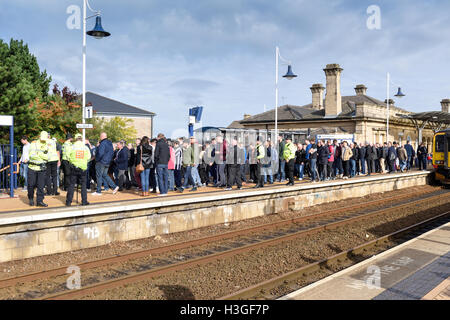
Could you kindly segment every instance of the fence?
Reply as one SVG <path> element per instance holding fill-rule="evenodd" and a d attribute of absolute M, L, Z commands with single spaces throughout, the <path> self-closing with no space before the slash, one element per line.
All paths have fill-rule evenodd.
<path fill-rule="evenodd" d="M 10 145 L 0 145 L 0 192 L 7 192 L 11 194 L 10 190 L 11 186 L 11 158 Z M 17 163 L 18 162 L 17 155 L 17 149 L 14 147 L 12 160 L 13 164 L 13 173 L 12 177 L 13 189 L 17 189 L 18 185 L 18 177 L 19 169 Z"/>

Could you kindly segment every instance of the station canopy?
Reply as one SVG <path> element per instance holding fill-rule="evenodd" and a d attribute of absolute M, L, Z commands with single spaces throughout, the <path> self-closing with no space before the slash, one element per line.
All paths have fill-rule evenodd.
<path fill-rule="evenodd" d="M 424 128 L 427 124 L 436 132 L 444 129 L 450 126 L 450 113 L 438 111 L 427 112 L 415 113 L 407 115 L 401 114 L 397 114 L 399 117 L 411 120 L 417 128 Z"/>

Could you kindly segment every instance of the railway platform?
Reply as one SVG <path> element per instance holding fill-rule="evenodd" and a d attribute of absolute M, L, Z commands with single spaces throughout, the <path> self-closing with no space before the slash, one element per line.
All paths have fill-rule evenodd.
<path fill-rule="evenodd" d="M 446 223 L 413 239 L 362 262 L 289 294 L 279 300 L 450 300 L 450 223 Z"/>
<path fill-rule="evenodd" d="M 19 198 L 0 200 L 0 262 L 3 262 L 106 245 L 115 241 L 126 241 L 147 238 L 154 236 L 196 229 L 213 225 L 224 224 L 291 210 L 298 211 L 315 205 L 379 193 L 426 185 L 429 171 L 414 171 L 406 173 L 366 176 L 345 180 L 337 180 L 319 183 L 297 182 L 293 187 L 282 184 L 270 185 L 261 189 L 253 189 L 251 184 L 245 186 L 243 190 L 226 191 L 215 188 L 202 188 L 197 192 L 171 193 L 166 197 L 155 196 L 141 199 L 135 192 L 125 192 L 114 195 L 106 194 L 97 198 L 89 197 L 90 206 L 82 207 L 73 203 L 72 207 L 65 207 L 63 196 L 45 198 L 50 207 L 43 209 L 26 206 L 26 193 L 22 192 Z"/>

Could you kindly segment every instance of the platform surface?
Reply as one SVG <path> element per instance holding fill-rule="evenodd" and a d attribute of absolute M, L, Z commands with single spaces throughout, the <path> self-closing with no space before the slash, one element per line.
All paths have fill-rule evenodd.
<path fill-rule="evenodd" d="M 282 298 L 284 300 L 416 300 L 425 299 L 450 300 L 450 222 L 440 227 L 362 262 L 292 293 Z"/>
<path fill-rule="evenodd" d="M 243 190 L 237 190 L 235 185 L 232 191 L 226 191 L 222 189 L 211 187 L 201 187 L 195 192 L 191 192 L 187 188 L 184 193 L 174 192 L 169 192 L 167 197 L 160 197 L 156 194 L 151 194 L 147 197 L 140 197 L 137 190 L 125 190 L 114 195 L 111 190 L 103 192 L 101 196 L 94 196 L 88 193 L 88 200 L 91 205 L 84 207 L 78 206 L 76 202 L 76 193 L 71 207 L 65 207 L 65 192 L 61 190 L 61 196 L 45 196 L 44 202 L 48 204 L 48 208 L 29 207 L 27 193 L 20 188 L 16 193 L 18 198 L 0 199 L 0 225 L 15 223 L 20 223 L 89 215 L 102 213 L 115 212 L 118 208 L 127 211 L 159 207 L 166 205 L 175 205 L 209 201 L 222 200 L 281 192 L 319 188 L 328 188 L 333 186 L 388 179 L 393 179 L 411 176 L 420 176 L 429 173 L 421 171 L 412 171 L 408 173 L 384 174 L 374 174 L 370 176 L 359 176 L 345 180 L 341 179 L 315 183 L 311 183 L 308 179 L 301 181 L 295 181 L 295 186 L 286 186 L 286 182 L 280 183 L 276 182 L 272 185 L 266 185 L 261 189 L 253 189 L 254 184 L 248 183 L 243 185 Z M 80 194 L 78 199 L 81 203 Z"/>

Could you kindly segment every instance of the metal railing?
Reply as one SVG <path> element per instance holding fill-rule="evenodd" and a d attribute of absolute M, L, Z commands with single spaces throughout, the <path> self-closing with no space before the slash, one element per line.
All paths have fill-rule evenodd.
<path fill-rule="evenodd" d="M 19 167 L 17 164 L 17 150 L 18 149 L 14 148 L 13 153 L 13 157 L 11 157 L 11 151 L 10 145 L 0 145 L 0 193 L 6 193 L 13 194 L 11 191 L 11 184 L 13 187 L 13 189 L 17 189 L 18 185 L 18 181 Z M 11 158 L 12 160 L 12 167 L 13 171 L 12 178 L 12 185 L 11 182 Z"/>

